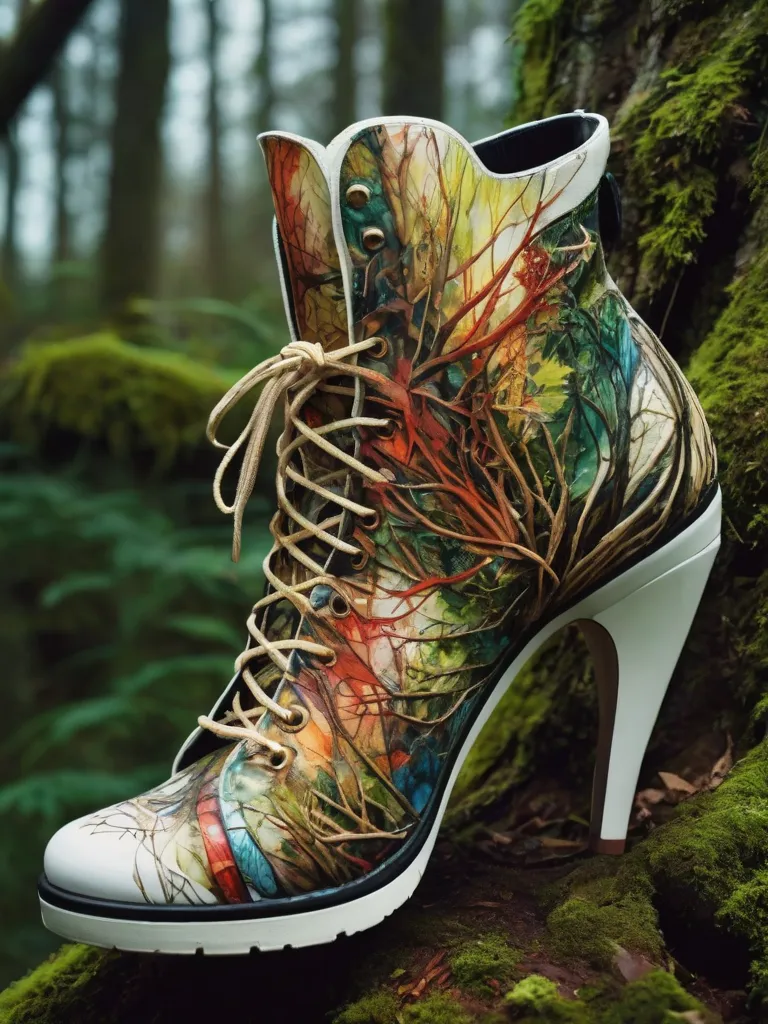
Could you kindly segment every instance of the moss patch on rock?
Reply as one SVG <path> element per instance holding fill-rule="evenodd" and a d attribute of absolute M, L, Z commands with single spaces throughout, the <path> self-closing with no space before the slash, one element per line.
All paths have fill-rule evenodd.
<path fill-rule="evenodd" d="M 0 376 L 0 418 L 8 423 L 16 439 L 39 448 L 51 432 L 63 431 L 89 441 L 103 442 L 115 455 L 128 456 L 137 451 L 151 452 L 158 462 L 167 464 L 182 447 L 192 448 L 204 441 L 204 427 L 210 411 L 233 381 L 207 366 L 177 353 L 136 347 L 107 332 L 63 341 L 27 344 Z"/>
<path fill-rule="evenodd" d="M 622 947 L 660 962 L 664 955 L 657 914 L 652 901 L 654 891 L 649 877 L 639 864 L 629 856 L 620 860 L 613 858 L 596 859 L 573 871 L 561 885 L 558 895 L 558 904 L 550 913 L 547 921 L 550 934 L 549 945 L 554 955 L 565 960 L 582 960 L 597 968 L 609 968 L 618 948 Z"/>
<path fill-rule="evenodd" d="M 523 979 L 506 995 L 505 1001 L 513 1020 L 520 1021 L 550 1022 L 560 1024 L 589 1024 L 595 1019 L 581 1001 L 563 999 L 556 984 L 543 976 L 533 974 Z"/>
<path fill-rule="evenodd" d="M 397 1024 L 399 1003 L 393 993 L 386 989 L 382 989 L 365 995 L 355 1002 L 348 1006 L 333 1018 L 333 1024 Z"/>
<path fill-rule="evenodd" d="M 488 982 L 492 980 L 504 985 L 509 981 L 515 968 L 522 957 L 522 953 L 510 945 L 506 937 L 497 933 L 491 933 L 464 944 L 451 958 L 450 963 L 453 976 L 457 984 L 464 989 L 482 996 L 494 995 L 494 989 Z"/>
<path fill-rule="evenodd" d="M 0 993 L 0 1024 L 55 1024 L 57 1020 L 68 1019 L 69 1012 L 81 1003 L 82 991 L 96 979 L 109 959 L 115 956 L 85 945 L 66 946 L 27 975 Z M 80 1019 L 85 1019 L 80 1010 Z"/>

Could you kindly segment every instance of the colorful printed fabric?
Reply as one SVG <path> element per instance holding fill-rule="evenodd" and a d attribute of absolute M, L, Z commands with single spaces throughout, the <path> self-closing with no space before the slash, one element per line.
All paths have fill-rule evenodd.
<path fill-rule="evenodd" d="M 306 408 L 307 423 L 340 420 L 353 402 L 394 422 L 392 431 L 364 431 L 343 441 L 387 481 L 369 486 L 348 478 L 339 483 L 378 513 L 374 522 L 347 520 L 345 528 L 365 555 L 354 563 L 337 555 L 328 561 L 329 583 L 312 589 L 308 616 L 277 606 L 268 625 L 275 636 L 297 629 L 336 652 L 332 666 L 294 655 L 292 677 L 277 681 L 272 664 L 264 668 L 260 683 L 277 682 L 276 698 L 283 707 L 299 703 L 309 711 L 306 726 L 290 733 L 266 713 L 259 728 L 290 751 L 287 764 L 278 771 L 243 742 L 213 753 L 157 789 L 89 821 L 87 828 L 124 828 L 129 819 L 163 885 L 168 900 L 243 902 L 328 889 L 370 872 L 403 846 L 428 810 L 464 729 L 525 632 L 616 572 L 695 509 L 715 473 L 715 456 L 699 405 L 679 370 L 608 278 L 598 233 L 595 191 L 563 216 L 562 197 L 582 168 L 578 163 L 508 178 L 490 174 L 455 134 L 432 127 L 390 124 L 363 129 L 351 140 L 341 163 L 338 208 L 345 246 L 337 249 L 330 184 L 319 155 L 298 140 L 271 135 L 264 141 L 297 332 L 329 349 L 374 334 L 385 341 L 358 361 L 367 370 L 363 397 L 352 386 L 314 395 Z M 275 570 L 284 580 L 301 580 L 303 569 L 282 553 Z M 324 503 L 309 493 L 302 511 L 319 522 Z M 367 202 L 351 205 L 344 198 L 352 186 L 364 186 Z M 321 474 L 329 469 L 319 452 L 305 472 Z"/>

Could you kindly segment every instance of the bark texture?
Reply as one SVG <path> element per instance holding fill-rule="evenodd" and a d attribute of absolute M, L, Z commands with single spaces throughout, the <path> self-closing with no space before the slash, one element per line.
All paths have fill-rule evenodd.
<path fill-rule="evenodd" d="M 443 109 L 444 47 L 444 0 L 422 0 L 417 5 L 405 0 L 387 0 L 385 11 L 385 47 L 383 69 L 383 113 L 390 115 L 415 115 L 440 119 Z"/>
<path fill-rule="evenodd" d="M 725 513 L 724 547 L 654 735 L 641 780 L 642 796 L 630 853 L 622 858 L 589 858 L 584 849 L 596 710 L 589 663 L 577 633 L 559 637 L 516 681 L 465 767 L 437 853 L 414 900 L 379 929 L 320 949 L 218 961 L 129 956 L 70 946 L 0 998 L 0 1022 L 74 1022 L 232 1019 L 334 1020 L 339 1024 L 463 1024 L 514 1021 L 569 1021 L 578 1024 L 660 1024 L 768 1020 L 768 755 L 765 684 L 768 659 L 768 247 L 768 149 L 765 144 L 768 0 L 647 0 L 609 4 L 601 0 L 526 0 L 515 29 L 523 51 L 517 121 L 581 105 L 606 112 L 615 122 L 614 170 L 624 188 L 627 228 L 613 271 L 697 386 L 719 446 Z"/>
<path fill-rule="evenodd" d="M 122 0 L 119 42 L 120 64 L 112 138 L 112 162 L 106 231 L 103 248 L 102 302 L 105 309 L 121 313 L 130 298 L 153 296 L 158 274 L 158 249 L 160 242 L 160 196 L 162 165 L 161 121 L 169 66 L 169 0 Z"/>

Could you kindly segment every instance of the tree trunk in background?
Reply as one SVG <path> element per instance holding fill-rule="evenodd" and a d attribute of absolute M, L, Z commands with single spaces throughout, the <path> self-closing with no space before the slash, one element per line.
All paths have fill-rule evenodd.
<path fill-rule="evenodd" d="M 336 28 L 336 49 L 333 79 L 332 107 L 330 122 L 330 134 L 334 136 L 356 120 L 356 79 L 354 59 L 358 31 L 359 9 L 359 0 L 334 0 L 334 17 Z"/>
<path fill-rule="evenodd" d="M 46 77 L 54 61 L 92 0 L 38 0 L 34 3 L 29 0 L 21 0 L 20 7 L 22 14 L 15 34 L 0 53 L 0 133 L 4 132 L 34 87 Z"/>
<path fill-rule="evenodd" d="M 66 69 L 60 61 L 55 68 L 51 78 L 51 87 L 53 99 L 55 146 L 55 169 L 54 173 L 55 201 L 54 226 L 54 261 L 58 263 L 68 260 L 70 256 L 70 225 L 68 203 L 68 185 L 67 181 L 68 161 L 70 153 L 70 121 L 67 92 Z"/>
<path fill-rule="evenodd" d="M 261 0 L 262 18 L 260 32 L 259 50 L 255 65 L 258 93 L 255 121 L 257 134 L 274 128 L 273 119 L 273 109 L 275 102 L 273 79 L 272 56 L 273 9 L 272 0 Z"/>
<path fill-rule="evenodd" d="M 208 148 L 207 183 L 205 198 L 205 220 L 204 254 L 207 286 L 210 293 L 218 297 L 226 295 L 228 283 L 227 253 L 224 226 L 223 173 L 221 147 L 221 118 L 219 100 L 219 21 L 217 0 L 204 0 L 206 10 L 208 31 L 206 52 L 209 75 L 207 103 L 207 126 Z"/>
<path fill-rule="evenodd" d="M 101 299 L 105 310 L 119 311 L 131 297 L 153 295 L 158 275 L 160 244 L 160 198 L 162 163 L 161 123 L 169 68 L 169 26 L 170 0 L 121 0 L 121 20 L 119 36 L 120 69 L 117 83 L 115 116 L 112 135 L 112 158 L 106 230 L 104 237 Z"/>
<path fill-rule="evenodd" d="M 0 272 L 2 276 L 2 284 L 12 293 L 18 284 L 17 219 L 17 201 L 20 176 L 20 155 L 15 126 L 9 124 L 3 140 L 5 160 L 6 185 L 4 211 L 4 234 L 2 246 Z M 27 16 L 30 0 L 19 0 L 16 17 L 17 33 L 22 20 Z"/>
<path fill-rule="evenodd" d="M 12 293 L 18 282 L 18 258 L 16 237 L 17 231 L 17 201 L 20 170 L 19 150 L 14 129 L 10 127 L 3 141 L 5 164 L 4 232 L 2 246 L 2 285 Z"/>
<path fill-rule="evenodd" d="M 422 0 L 417 5 L 408 0 L 387 0 L 385 11 L 385 48 L 383 60 L 383 114 L 409 114 L 440 119 L 443 115 L 444 55 L 444 0 Z"/>

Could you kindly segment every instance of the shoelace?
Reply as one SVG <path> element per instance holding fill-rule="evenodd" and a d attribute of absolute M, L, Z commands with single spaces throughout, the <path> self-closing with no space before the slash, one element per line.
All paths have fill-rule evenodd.
<path fill-rule="evenodd" d="M 286 598 L 303 614 L 311 608 L 305 593 L 319 584 L 333 584 L 333 577 L 298 544 L 312 537 L 339 551 L 355 557 L 365 553 L 337 534 L 346 513 L 363 518 L 376 517 L 376 511 L 328 488 L 327 484 L 351 471 L 374 483 L 384 483 L 387 478 L 331 442 L 326 436 L 340 430 L 390 427 L 391 420 L 366 416 L 351 416 L 312 428 L 301 416 L 303 406 L 317 389 L 348 396 L 350 389 L 324 382 L 326 378 L 344 376 L 371 377 L 371 372 L 349 361 L 360 353 L 382 345 L 382 339 L 375 336 L 326 353 L 320 344 L 297 339 L 244 375 L 216 405 L 209 419 L 207 434 L 212 443 L 225 452 L 214 479 L 214 498 L 220 511 L 234 516 L 233 559 L 239 559 L 244 509 L 253 491 L 273 415 L 281 399 L 285 404 L 285 428 L 278 443 L 277 494 L 279 508 L 299 529 L 285 535 L 280 529 L 279 511 L 270 524 L 275 541 L 262 566 L 272 590 L 254 605 L 246 624 L 253 642 L 236 659 L 235 666 L 256 702 L 253 708 L 243 709 L 238 692 L 233 699 L 231 711 L 220 722 L 200 715 L 198 725 L 227 740 L 244 740 L 268 749 L 275 768 L 285 761 L 285 748 L 258 731 L 259 718 L 268 711 L 291 728 L 300 728 L 306 720 L 306 710 L 299 704 L 285 708 L 267 694 L 254 677 L 249 664 L 266 654 L 283 674 L 290 674 L 289 657 L 296 650 L 333 662 L 334 649 L 300 636 L 271 641 L 257 624 L 268 605 Z M 216 431 L 224 418 L 238 402 L 263 382 L 264 386 L 246 426 L 231 446 L 217 440 Z M 341 511 L 316 523 L 305 517 L 291 501 L 286 489 L 287 479 L 337 505 Z M 298 584 L 287 584 L 271 570 L 272 557 L 282 548 L 314 575 Z M 341 467 L 312 480 L 302 450 L 308 443 L 317 446 Z M 234 502 L 227 504 L 222 495 L 222 480 L 233 458 L 245 446 Z M 302 470 L 295 468 L 297 452 Z"/>

